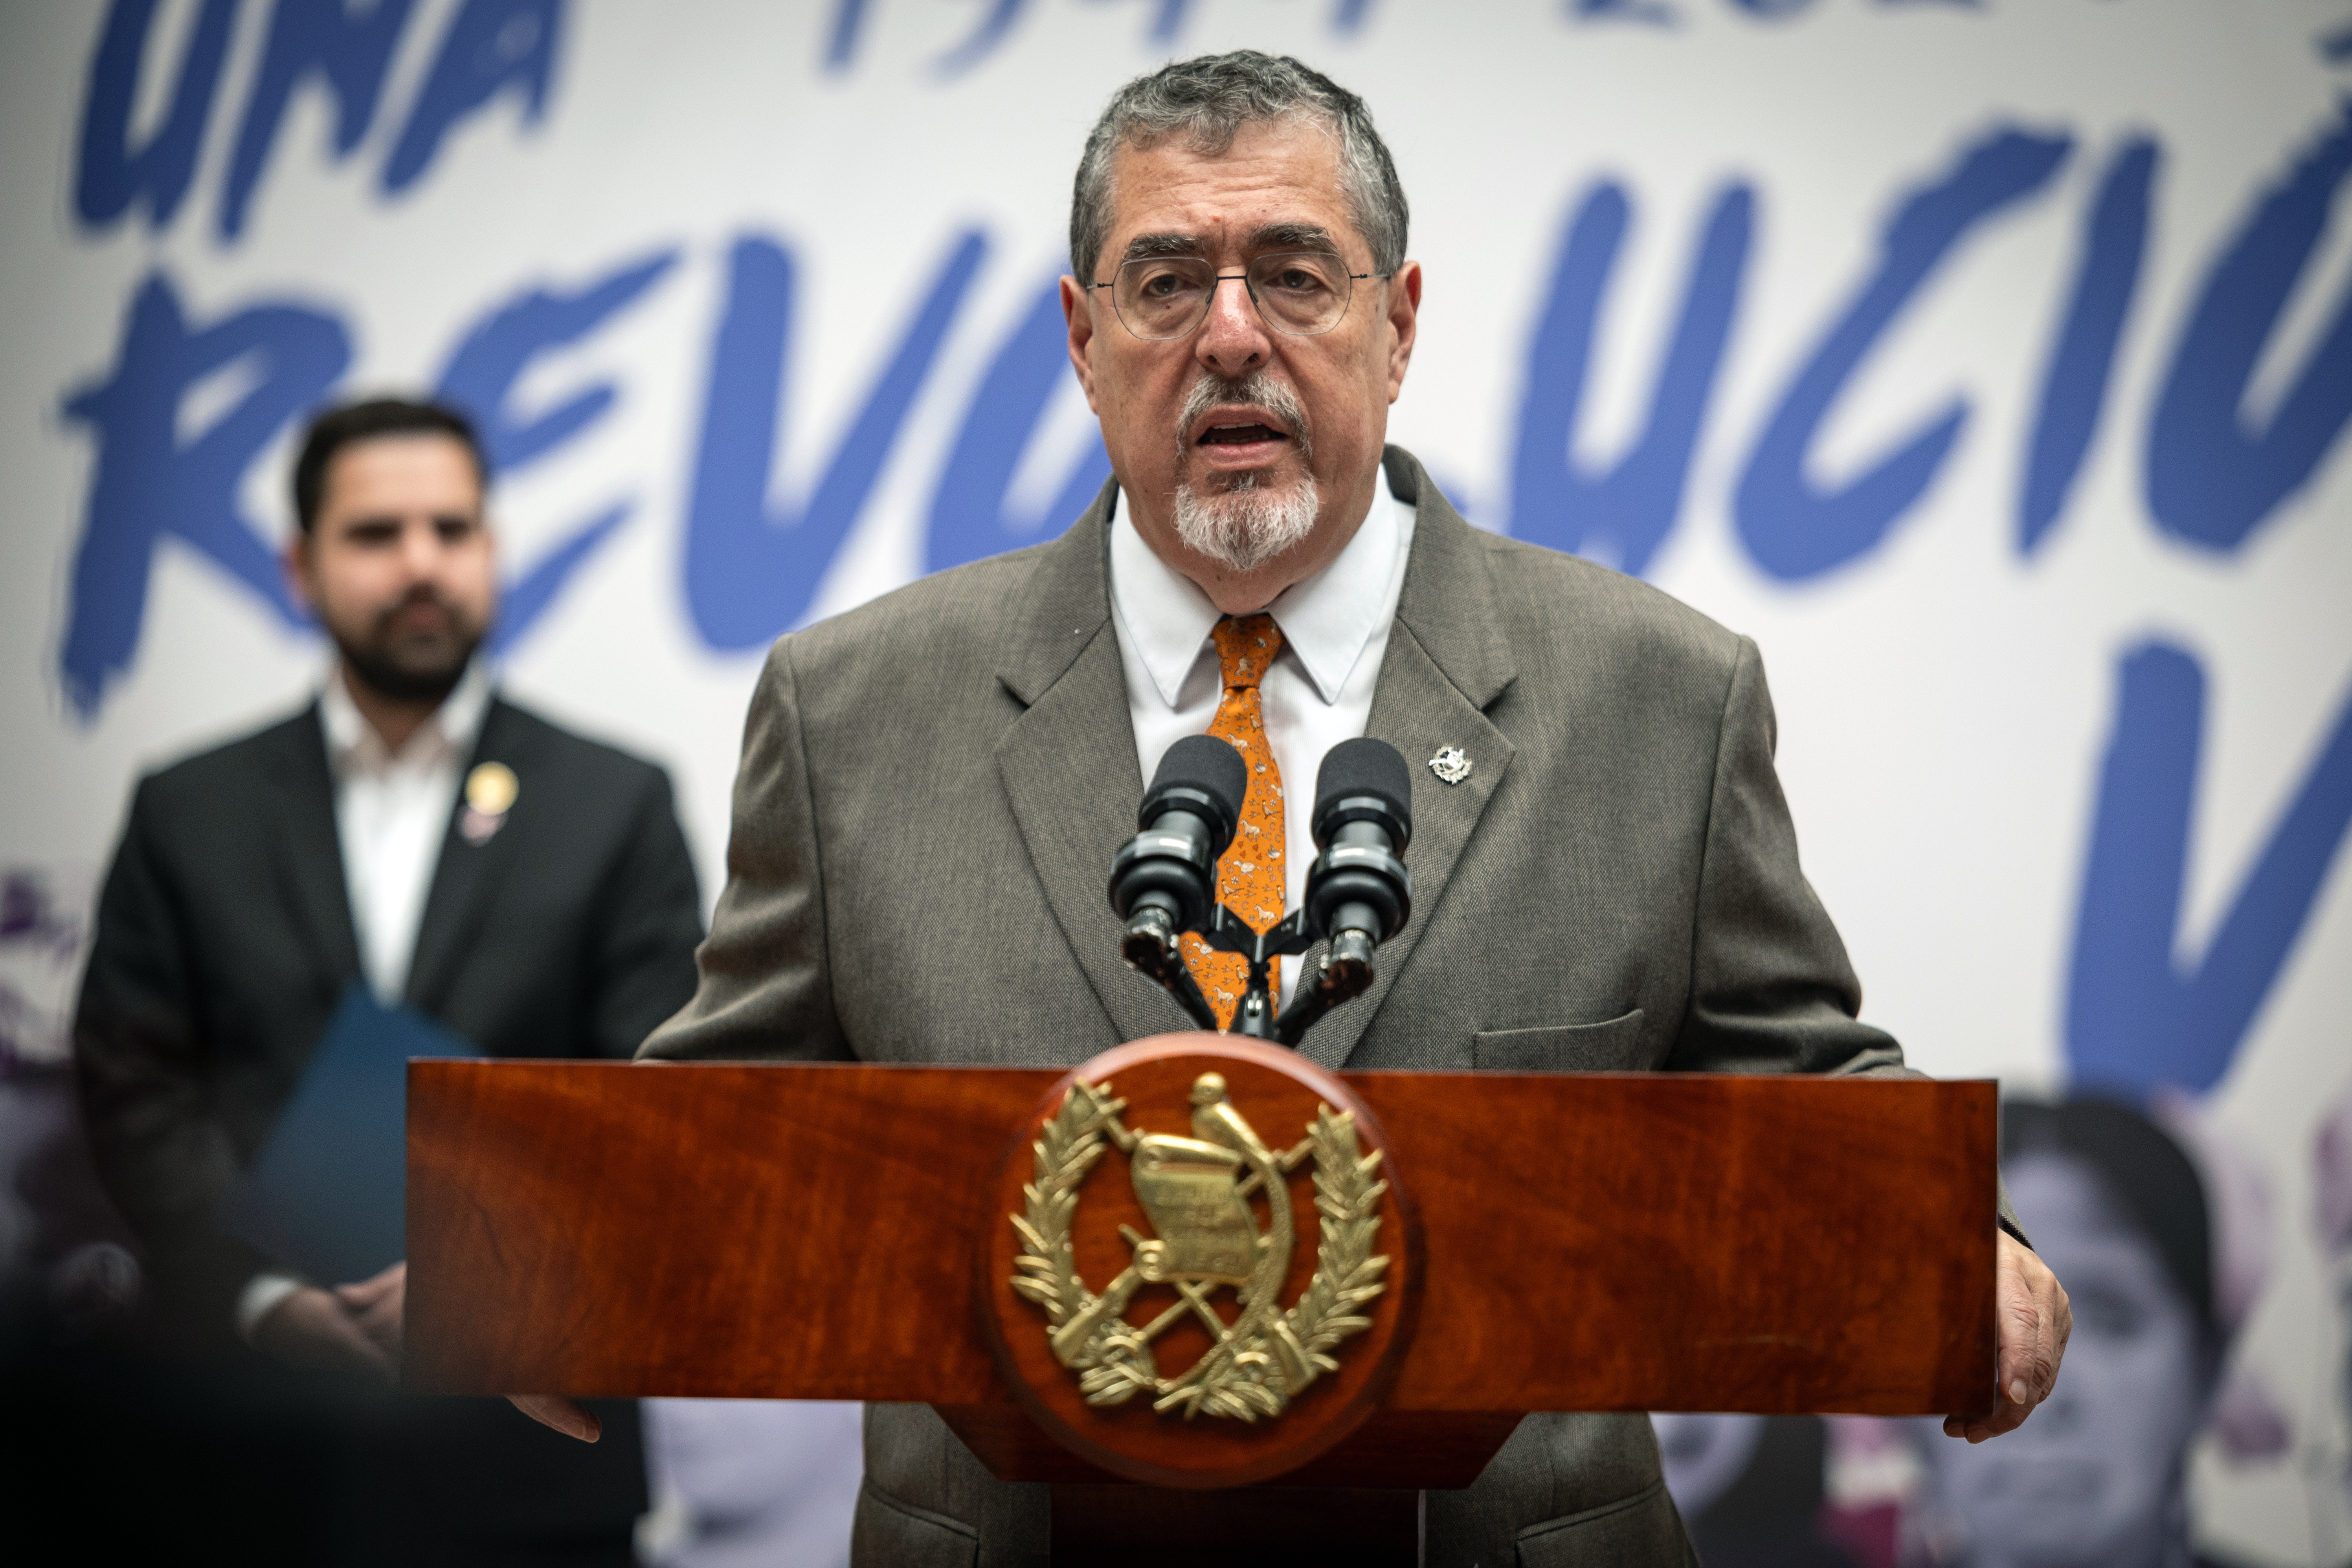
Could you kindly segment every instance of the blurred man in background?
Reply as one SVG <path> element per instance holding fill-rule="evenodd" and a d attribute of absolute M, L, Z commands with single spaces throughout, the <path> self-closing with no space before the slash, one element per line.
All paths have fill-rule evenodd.
<path fill-rule="evenodd" d="M 142 780 L 106 884 L 73 1034 L 89 1133 L 99 1169 L 144 1249 L 154 1312 L 239 1400 L 259 1387 L 318 1441 L 254 1451 L 241 1485 L 310 1514 L 310 1531 L 286 1548 L 304 1561 L 627 1563 L 646 1487 L 635 1406 L 601 1405 L 604 1442 L 587 1448 L 537 1427 L 502 1402 L 405 1399 L 388 1391 L 399 1359 L 404 1265 L 363 1280 L 300 1279 L 219 1228 L 219 1208 L 271 1131 L 347 988 L 362 984 L 383 1007 L 413 1007 L 494 1057 L 623 1058 L 691 994 L 700 924 L 694 875 L 663 770 L 562 730 L 498 697 L 480 651 L 496 614 L 495 556 L 480 447 L 462 417 L 429 405 L 380 400 L 331 411 L 311 426 L 293 478 L 299 524 L 287 567 L 340 655 L 317 700 L 293 717 Z"/>

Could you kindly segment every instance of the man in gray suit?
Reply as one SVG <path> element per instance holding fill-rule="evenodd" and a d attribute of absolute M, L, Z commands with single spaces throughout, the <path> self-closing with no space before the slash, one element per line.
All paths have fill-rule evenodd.
<path fill-rule="evenodd" d="M 1330 743 L 1369 732 L 1414 761 L 1413 919 L 1381 952 L 1377 985 L 1312 1028 L 1300 1048 L 1326 1068 L 1901 1072 L 1897 1044 L 1856 1020 L 1860 990 L 1834 930 L 1803 878 L 1773 763 L 1774 722 L 1756 647 L 1635 580 L 1469 528 L 1384 429 L 1414 345 L 1423 273 L 1405 258 L 1405 197 L 1360 100 L 1296 62 L 1247 52 L 1172 65 L 1120 90 L 1090 137 L 1076 180 L 1065 302 L 1072 362 L 1100 422 L 1115 479 L 1060 540 L 941 574 L 776 643 L 752 703 L 737 789 L 729 874 L 692 1003 L 647 1041 L 646 1057 L 1064 1064 L 1187 1022 L 1165 993 L 1122 965 L 1103 879 L 1160 752 L 1202 729 L 1251 739 L 1253 809 L 1273 813 L 1221 868 L 1297 903 L 1311 851 L 1303 809 L 1283 813 L 1278 780 L 1309 781 Z M 1427 1499 L 1430 1563 L 1678 1563 L 1689 1555 L 1647 1422 L 1636 1415 L 1530 1416 L 1472 1489 Z M 1045 1489 L 997 1483 L 926 1406 L 872 1407 L 856 1558 L 861 1563 L 1017 1562 L 1045 1550 Z M 1970 1438 L 2011 1428 L 2051 1389 L 2067 1326 L 2063 1292 L 2012 1234 L 2000 1237 L 2002 1405 Z"/>

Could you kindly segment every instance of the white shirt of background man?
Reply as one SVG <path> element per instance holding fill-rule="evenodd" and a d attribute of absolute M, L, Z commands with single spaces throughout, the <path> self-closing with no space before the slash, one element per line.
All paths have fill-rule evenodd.
<path fill-rule="evenodd" d="M 474 748 L 490 693 L 488 674 L 478 662 L 471 666 L 441 705 L 394 752 L 359 710 L 338 669 L 321 691 L 319 706 L 335 790 L 336 820 L 349 902 L 363 974 L 379 1004 L 391 1008 L 402 1003 L 425 902 L 454 812 L 465 766 Z"/>
<path fill-rule="evenodd" d="M 1266 734 L 1284 783 L 1286 909 L 1299 908 L 1314 857 L 1311 819 L 1317 775 L 1329 748 L 1365 734 L 1382 658 L 1404 580 L 1418 512 L 1391 493 L 1382 468 L 1367 516 L 1344 550 L 1320 572 L 1290 586 L 1266 608 L 1284 635 L 1284 647 L 1259 687 Z M 1222 699 L 1221 664 L 1211 634 L 1222 614 L 1202 590 L 1156 555 L 1133 526 L 1123 491 L 1117 496 L 1109 544 L 1110 598 L 1142 778 L 1150 780 L 1166 751 L 1180 739 L 1206 731 Z M 1294 990 L 1302 966 L 1295 961 L 1283 964 L 1285 998 Z"/>
<path fill-rule="evenodd" d="M 347 896 L 362 973 L 375 1000 L 389 1008 L 404 1000 L 422 916 L 456 805 L 467 761 L 473 752 L 491 692 L 488 674 L 478 660 L 396 752 L 388 747 L 352 699 L 340 668 L 325 681 L 318 701 L 335 798 L 335 812 Z M 237 1330 L 249 1341 L 257 1325 L 303 1281 L 272 1270 L 257 1275 L 240 1293 L 235 1314 Z"/>

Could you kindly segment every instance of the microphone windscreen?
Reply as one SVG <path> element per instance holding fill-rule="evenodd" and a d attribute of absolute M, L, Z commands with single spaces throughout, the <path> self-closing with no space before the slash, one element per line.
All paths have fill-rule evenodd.
<path fill-rule="evenodd" d="M 1412 829 L 1411 771 L 1402 755 L 1391 744 L 1370 736 L 1345 741 L 1326 753 L 1318 772 L 1314 828 L 1318 844 L 1328 837 L 1325 816 L 1342 800 L 1370 797 L 1381 801 L 1396 817 L 1400 852 Z"/>
<path fill-rule="evenodd" d="M 1199 791 L 1214 800 L 1223 811 L 1223 836 L 1229 838 L 1240 818 L 1248 779 L 1247 765 L 1238 751 L 1228 742 L 1213 735 L 1199 734 L 1180 739 L 1164 755 L 1146 795 L 1139 826 L 1146 826 L 1160 813 L 1160 800 L 1168 789 L 1181 787 Z"/>

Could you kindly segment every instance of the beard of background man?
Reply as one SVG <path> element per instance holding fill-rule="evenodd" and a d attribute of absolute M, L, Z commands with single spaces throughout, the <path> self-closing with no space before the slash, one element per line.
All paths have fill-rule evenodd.
<path fill-rule="evenodd" d="M 352 678 L 394 701 L 437 706 L 457 684 L 486 636 L 487 626 L 430 582 L 413 585 L 393 603 L 370 610 L 363 605 L 337 618 L 331 611 L 321 616 Z"/>
<path fill-rule="evenodd" d="M 1238 573 L 1247 573 L 1305 542 L 1313 533 L 1320 508 L 1319 489 L 1307 465 L 1313 455 L 1311 435 L 1303 404 L 1287 387 L 1260 370 L 1231 383 L 1204 371 L 1193 383 L 1177 426 L 1177 484 L 1173 495 L 1175 525 L 1181 542 L 1192 550 Z M 1227 477 L 1221 488 L 1205 493 L 1192 475 L 1192 447 L 1185 436 L 1204 415 L 1220 405 L 1255 405 L 1281 418 L 1291 433 L 1301 469 L 1296 482 L 1286 488 L 1270 488 L 1264 470 L 1248 470 Z"/>

